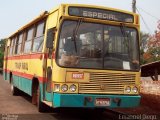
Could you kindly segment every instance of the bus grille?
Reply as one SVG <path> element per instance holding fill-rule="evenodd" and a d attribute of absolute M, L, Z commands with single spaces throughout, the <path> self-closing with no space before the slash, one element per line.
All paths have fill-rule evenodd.
<path fill-rule="evenodd" d="M 130 74 L 126 73 L 128 74 L 116 73 L 110 73 L 102 72 L 104 73 L 100 72 L 102 73 L 90 73 L 90 78 L 89 83 L 80 83 L 79 86 L 79 93 L 89 93 L 106 94 L 124 94 L 124 85 L 134 85 L 135 83 L 135 79 L 136 75 L 134 74 Z"/>

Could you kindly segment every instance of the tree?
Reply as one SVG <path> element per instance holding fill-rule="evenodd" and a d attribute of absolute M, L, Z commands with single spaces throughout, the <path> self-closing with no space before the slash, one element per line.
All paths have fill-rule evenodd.
<path fill-rule="evenodd" d="M 141 63 L 144 64 L 156 61 L 159 61 L 160 59 L 160 21 L 158 24 L 158 30 L 155 31 L 155 35 L 154 33 L 153 35 L 148 37 L 147 43 L 146 46 L 145 44 L 146 48 L 147 49 L 143 50 L 145 48 L 143 44 L 141 44 L 142 51 L 141 52 Z M 142 41 L 143 43 L 143 40 Z"/>
<path fill-rule="evenodd" d="M 147 45 L 149 37 L 150 37 L 150 34 L 148 33 L 140 32 L 140 63 L 142 64 L 146 64 L 147 63 L 147 59 L 145 58 L 148 58 L 148 54 L 145 53 L 148 47 Z"/>
<path fill-rule="evenodd" d="M 1 39 L 0 42 L 0 68 L 4 67 L 3 66 L 3 62 L 4 56 L 5 45 L 6 39 Z"/>
<path fill-rule="evenodd" d="M 147 47 L 147 42 L 150 36 L 150 34 L 149 33 L 145 33 L 141 31 L 140 34 L 140 43 L 141 49 L 146 49 Z"/>

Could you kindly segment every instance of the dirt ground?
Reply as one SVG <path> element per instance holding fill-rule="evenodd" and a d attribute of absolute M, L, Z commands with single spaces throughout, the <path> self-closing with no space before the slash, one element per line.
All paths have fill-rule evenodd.
<path fill-rule="evenodd" d="M 128 114 L 136 115 L 140 115 L 144 117 L 145 117 L 147 118 L 143 120 L 160 120 L 160 81 L 144 80 L 142 80 L 141 83 L 141 99 L 140 106 L 135 108 L 121 109 L 115 109 L 118 111 Z"/>

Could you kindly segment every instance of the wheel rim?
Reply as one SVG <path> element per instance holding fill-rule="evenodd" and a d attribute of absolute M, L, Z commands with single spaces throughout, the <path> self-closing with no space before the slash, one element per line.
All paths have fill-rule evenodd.
<path fill-rule="evenodd" d="M 11 90 L 13 93 L 14 88 L 13 84 L 11 82 Z"/>

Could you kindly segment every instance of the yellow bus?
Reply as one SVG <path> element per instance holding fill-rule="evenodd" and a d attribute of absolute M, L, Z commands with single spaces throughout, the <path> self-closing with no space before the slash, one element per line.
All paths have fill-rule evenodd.
<path fill-rule="evenodd" d="M 31 96 L 32 96 L 32 103 L 37 105 L 39 111 L 44 111 L 44 104 L 54 108 L 63 107 L 92 108 L 120 108 L 135 107 L 139 105 L 140 101 L 139 88 L 140 82 L 139 51 L 139 31 L 140 27 L 139 22 L 139 16 L 134 13 L 122 10 L 99 6 L 72 4 L 63 4 L 58 7 L 48 12 L 46 11 L 8 37 L 5 49 L 4 66 L 4 79 L 9 81 L 11 85 L 11 90 L 13 95 L 18 95 L 20 89 Z"/>

